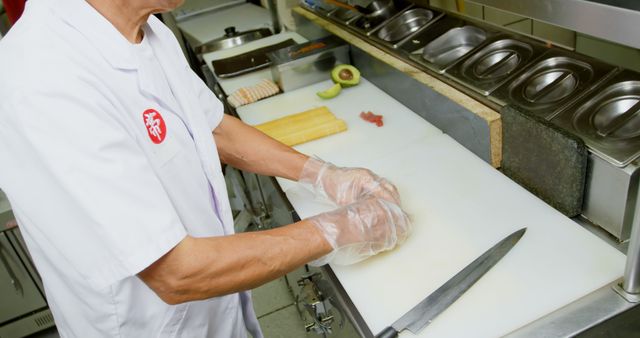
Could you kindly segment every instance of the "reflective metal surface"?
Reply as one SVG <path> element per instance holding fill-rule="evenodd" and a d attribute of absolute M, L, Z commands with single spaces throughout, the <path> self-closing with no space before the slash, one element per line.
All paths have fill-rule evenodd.
<path fill-rule="evenodd" d="M 329 13 L 328 16 L 336 20 L 344 23 L 347 24 L 352 21 L 360 17 L 362 15 L 361 14 L 355 11 L 350 10 L 342 8 L 337 8 Z"/>
<path fill-rule="evenodd" d="M 516 105 L 546 119 L 550 119 L 566 106 L 577 99 L 593 86 L 597 84 L 606 75 L 614 70 L 613 66 L 607 65 L 590 58 L 558 49 L 551 49 L 541 56 L 538 61 L 512 81 L 500 87 L 492 94 L 493 98 Z"/>
<path fill-rule="evenodd" d="M 616 166 L 624 166 L 640 156 L 640 74 L 629 71 L 624 71 L 606 81 L 594 95 L 577 103 L 570 109 L 560 114 L 552 121 L 556 124 L 578 134 L 592 150 Z"/>
<path fill-rule="evenodd" d="M 381 39 L 388 42 L 396 42 L 406 37 L 431 21 L 434 17 L 434 12 L 430 10 L 421 8 L 414 8 L 403 13 L 387 23 L 377 32 L 376 36 Z"/>
<path fill-rule="evenodd" d="M 486 31 L 480 28 L 473 26 L 463 26 L 465 27 L 454 28 L 438 38 L 429 43 L 423 50 L 422 58 L 435 66 L 438 71 L 443 72 L 455 62 L 482 43 L 487 37 Z"/>
<path fill-rule="evenodd" d="M 422 29 L 418 31 L 409 39 L 399 42 L 397 46 L 399 50 L 408 54 L 415 53 L 419 54 L 421 56 L 423 48 L 429 43 L 444 34 L 451 29 L 464 26 L 465 22 L 461 19 L 445 16 L 429 25 L 426 29 Z"/>
<path fill-rule="evenodd" d="M 362 15 L 356 19 L 349 22 L 348 25 L 364 33 L 369 36 L 388 20 L 393 18 L 401 12 L 413 6 L 413 4 L 409 2 L 399 1 L 392 1 L 388 0 L 384 1 L 380 0 L 376 0 L 366 7 L 373 11 L 368 14 Z"/>
<path fill-rule="evenodd" d="M 633 223 L 632 233 L 630 239 L 629 247 L 627 251 L 627 260 L 626 262 L 624 280 L 622 286 L 623 292 L 636 296 L 636 301 L 640 294 L 640 211 L 638 207 L 635 211 L 635 215 Z"/>
<path fill-rule="evenodd" d="M 232 48 L 272 35 L 272 33 L 268 28 L 264 28 L 240 32 L 236 32 L 234 27 L 225 29 L 225 34 L 223 37 L 210 41 L 194 48 L 197 54 L 201 54 Z"/>
<path fill-rule="evenodd" d="M 468 1 L 485 5 L 563 27 L 568 29 L 622 44 L 635 48 L 640 48 L 640 34 L 637 34 L 637 23 L 640 19 L 640 3 L 636 0 L 550 0 L 524 1 L 501 0 L 466 0 Z"/>
<path fill-rule="evenodd" d="M 528 65 L 537 57 L 543 53 L 544 47 L 540 44 L 532 41 L 524 42 L 508 36 L 500 36 L 471 55 L 463 62 L 458 64 L 446 72 L 449 76 L 468 85 L 484 95 L 488 95 L 502 84 L 509 80 L 514 74 L 523 69 Z"/>

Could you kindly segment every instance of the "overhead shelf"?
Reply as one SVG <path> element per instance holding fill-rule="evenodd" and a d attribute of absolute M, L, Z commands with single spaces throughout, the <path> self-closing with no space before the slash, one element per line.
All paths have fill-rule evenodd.
<path fill-rule="evenodd" d="M 498 0 L 466 0 L 466 1 L 495 8 L 555 25 L 634 48 L 640 48 L 640 34 L 637 34 L 640 17 L 640 2 L 636 0 L 548 0 L 526 1 Z"/>

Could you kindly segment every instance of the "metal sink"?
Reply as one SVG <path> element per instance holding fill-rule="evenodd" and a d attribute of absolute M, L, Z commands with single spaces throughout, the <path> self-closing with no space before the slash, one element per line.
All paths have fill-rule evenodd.
<path fill-rule="evenodd" d="M 196 54 L 203 54 L 221 50 L 233 48 L 265 37 L 271 36 L 272 34 L 271 30 L 267 28 L 263 28 L 239 32 L 236 31 L 235 27 L 229 27 L 224 29 L 224 36 L 202 44 L 194 48 Z"/>
<path fill-rule="evenodd" d="M 438 72 L 442 73 L 448 68 L 465 55 L 484 42 L 487 37 L 487 32 L 481 28 L 467 25 L 462 27 L 454 28 L 426 45 L 422 54 L 423 59 L 434 66 Z"/>
<path fill-rule="evenodd" d="M 593 151 L 611 163 L 619 167 L 625 166 L 640 156 L 640 74 L 628 70 L 617 74 L 606 81 L 594 91 L 595 95 L 586 97 L 559 114 L 551 121 L 555 124 L 573 132 L 580 136 Z"/>
<path fill-rule="evenodd" d="M 412 34 L 434 19 L 435 13 L 430 10 L 422 8 L 413 8 L 401 14 L 388 22 L 377 31 L 376 36 L 386 42 L 396 42 Z"/>
<path fill-rule="evenodd" d="M 514 74 L 523 69 L 537 57 L 541 55 L 545 50 L 544 46 L 538 43 L 531 41 L 522 41 L 510 36 L 501 35 L 497 37 L 476 52 L 471 55 L 463 62 L 459 63 L 446 72 L 448 75 L 456 80 L 465 84 L 484 95 L 488 95 L 502 84 L 509 80 Z"/>
<path fill-rule="evenodd" d="M 530 67 L 515 79 L 503 85 L 491 94 L 492 98 L 503 103 L 507 102 L 518 106 L 546 119 L 551 119 L 562 109 L 576 100 L 588 89 L 602 80 L 604 76 L 613 71 L 614 67 L 579 54 L 567 52 L 559 49 L 551 49 L 542 55 L 537 63 Z"/>

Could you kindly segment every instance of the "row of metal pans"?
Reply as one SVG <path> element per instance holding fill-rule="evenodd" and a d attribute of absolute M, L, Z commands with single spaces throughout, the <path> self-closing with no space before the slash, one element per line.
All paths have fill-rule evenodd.
<path fill-rule="evenodd" d="M 516 105 L 561 127 L 583 138 L 591 150 L 617 166 L 624 166 L 640 156 L 640 74 L 620 69 L 597 60 L 562 48 L 549 46 L 525 36 L 503 31 L 497 27 L 461 18 L 426 7 L 418 7 L 409 3 L 395 2 L 396 12 L 384 19 L 378 18 L 373 20 L 355 12 L 339 8 L 319 13 L 370 41 L 432 73 L 449 79 L 499 105 Z"/>

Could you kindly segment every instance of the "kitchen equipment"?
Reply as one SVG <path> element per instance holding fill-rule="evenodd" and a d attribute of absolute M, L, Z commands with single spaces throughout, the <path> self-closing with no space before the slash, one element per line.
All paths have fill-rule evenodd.
<path fill-rule="evenodd" d="M 509 35 L 501 35 L 491 39 L 488 43 L 474 53 L 468 56 L 464 62 L 460 62 L 446 72 L 451 77 L 456 80 L 465 84 L 484 95 L 488 95 L 494 90 L 507 81 L 519 71 L 525 68 L 534 60 L 544 52 L 545 48 L 542 44 L 529 40 Z"/>
<path fill-rule="evenodd" d="M 416 53 L 419 59 L 425 46 L 430 42 L 444 34 L 451 29 L 464 26 L 466 24 L 463 20 L 449 16 L 445 16 L 434 22 L 424 29 L 419 30 L 418 32 L 409 39 L 405 39 L 397 44 L 397 48 L 407 54 Z"/>
<path fill-rule="evenodd" d="M 267 28 L 254 29 L 241 32 L 238 32 L 234 26 L 223 29 L 225 34 L 221 37 L 204 43 L 194 48 L 195 52 L 198 54 L 203 54 L 225 49 L 233 48 L 247 43 L 256 40 L 266 37 L 271 36 L 272 32 Z"/>
<path fill-rule="evenodd" d="M 411 3 L 400 2 L 396 5 L 393 0 L 373 0 L 365 9 L 369 12 L 362 15 L 348 24 L 365 32 L 367 35 L 373 31 L 377 27 L 384 22 L 389 19 L 397 13 L 411 6 Z"/>
<path fill-rule="evenodd" d="M 189 0 L 191 1 L 186 1 L 179 7 L 172 12 L 175 20 L 179 22 L 198 15 L 233 6 L 241 4 L 245 2 L 244 0 Z"/>
<path fill-rule="evenodd" d="M 442 74 L 446 69 L 452 66 L 455 62 L 481 44 L 487 37 L 487 31 L 478 27 L 468 25 L 463 27 L 454 28 L 426 45 L 422 54 L 422 59 L 426 61 L 435 68 L 435 70 Z"/>
<path fill-rule="evenodd" d="M 553 48 L 544 53 L 536 63 L 526 69 L 512 81 L 503 85 L 492 93 L 489 97 L 503 104 L 510 103 L 518 106 L 546 119 L 551 119 L 560 111 L 583 95 L 587 90 L 598 83 L 614 71 L 615 67 L 603 63 L 596 60 L 579 54 L 566 51 L 557 48 Z"/>
<path fill-rule="evenodd" d="M 333 36 L 311 41 L 279 50 L 268 54 L 269 59 L 272 61 L 271 69 L 273 78 L 284 92 L 286 92 L 315 83 L 330 78 L 330 72 L 337 64 L 349 64 L 348 45 L 338 38 Z"/>
<path fill-rule="evenodd" d="M 342 8 L 338 8 L 328 13 L 330 14 L 327 15 L 331 18 L 343 23 L 347 24 L 359 17 L 362 15 L 359 12 L 346 9 Z"/>
<path fill-rule="evenodd" d="M 431 10 L 423 8 L 414 8 L 406 11 L 395 17 L 379 29 L 376 33 L 377 37 L 384 41 L 393 43 L 403 39 L 420 29 L 430 22 L 436 17 L 436 13 Z"/>
<path fill-rule="evenodd" d="M 508 105 L 501 110 L 503 134 L 502 147 L 503 158 L 501 168 L 503 173 L 555 208 L 569 217 L 579 215 L 582 209 L 587 167 L 587 161 L 588 151 L 582 140 L 560 128 L 541 118 L 513 106 Z"/>
<path fill-rule="evenodd" d="M 17 228 L 0 232 L 0 300 L 0 337 L 23 337 L 50 327 L 54 326 L 53 318 L 45 299 L 41 281 L 26 250 L 26 246 Z"/>
<path fill-rule="evenodd" d="M 217 77 L 222 78 L 228 78 L 241 75 L 264 68 L 269 67 L 271 62 L 267 55 L 270 52 L 291 46 L 296 44 L 293 39 L 287 39 L 287 40 L 268 46 L 264 47 L 245 53 L 231 57 L 212 61 L 212 66 Z"/>
<path fill-rule="evenodd" d="M 470 288 L 487 272 L 505 256 L 515 245 L 525 233 L 526 228 L 523 228 L 506 237 L 492 247 L 441 286 L 434 292 L 428 296 L 390 326 L 382 330 L 376 337 L 379 338 L 396 338 L 400 332 L 407 329 L 413 333 L 417 334 L 434 320 L 438 315 L 444 311 Z"/>
<path fill-rule="evenodd" d="M 629 238 L 635 208 L 638 203 L 638 172 L 640 152 L 640 134 L 638 130 L 640 121 L 637 116 L 640 105 L 640 74 L 628 70 L 624 70 L 610 78 L 581 99 L 557 115 L 551 122 L 581 137 L 590 149 L 587 185 L 583 215 L 588 219 L 606 230 L 622 241 Z"/>

